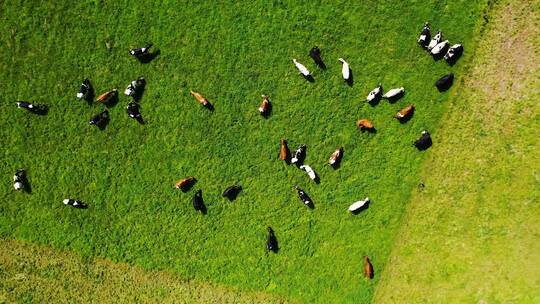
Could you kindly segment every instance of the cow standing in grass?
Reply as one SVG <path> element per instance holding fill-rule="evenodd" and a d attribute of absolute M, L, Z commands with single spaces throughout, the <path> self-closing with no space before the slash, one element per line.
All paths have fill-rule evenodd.
<path fill-rule="evenodd" d="M 368 256 L 364 256 L 364 277 L 368 279 L 372 279 L 374 276 L 374 272 L 373 267 L 370 260 Z"/>
<path fill-rule="evenodd" d="M 366 119 L 361 119 L 357 121 L 356 125 L 359 130 L 364 131 L 374 131 L 374 126 L 370 120 Z"/>
<path fill-rule="evenodd" d="M 406 107 L 400 110 L 394 117 L 400 121 L 401 122 L 408 120 L 413 113 L 415 108 L 413 104 L 411 104 Z"/>
<path fill-rule="evenodd" d="M 422 47 L 427 48 L 428 45 L 431 38 L 429 23 L 426 21 L 424 24 L 424 26 L 418 39 L 418 42 Z"/>
<path fill-rule="evenodd" d="M 267 251 L 271 251 L 275 253 L 279 250 L 278 243 L 277 239 L 272 228 L 270 227 L 267 228 L 268 233 L 267 237 L 266 246 Z"/>
<path fill-rule="evenodd" d="M 290 151 L 287 145 L 287 141 L 285 139 L 281 139 L 280 142 L 280 159 L 288 163 L 290 159 Z"/>

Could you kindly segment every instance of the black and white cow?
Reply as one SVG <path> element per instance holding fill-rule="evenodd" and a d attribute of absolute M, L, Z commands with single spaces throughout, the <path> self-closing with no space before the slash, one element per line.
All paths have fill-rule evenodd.
<path fill-rule="evenodd" d="M 136 119 L 141 119 L 142 117 L 141 113 L 140 112 L 140 106 L 138 103 L 134 102 L 131 102 L 127 105 L 126 110 L 127 112 L 129 117 Z"/>
<path fill-rule="evenodd" d="M 423 130 L 425 131 L 422 131 L 420 138 L 416 140 L 413 144 L 417 147 L 418 150 L 425 150 L 429 148 L 432 144 L 432 140 L 430 135 L 428 131 L 427 130 Z"/>
<path fill-rule="evenodd" d="M 63 202 L 66 205 L 72 206 L 72 207 L 80 209 L 86 209 L 88 206 L 83 202 L 78 200 L 67 198 L 69 199 L 64 199 Z"/>
<path fill-rule="evenodd" d="M 305 191 L 297 186 L 294 187 L 297 192 L 299 198 L 304 204 L 305 205 L 309 207 L 312 207 L 313 203 L 311 199 Z"/>
<path fill-rule="evenodd" d="M 449 74 L 443 76 L 435 82 L 435 85 L 440 92 L 442 92 L 447 90 L 452 86 L 454 78 L 454 74 L 453 73 L 449 73 Z"/>
<path fill-rule="evenodd" d="M 295 151 L 291 160 L 291 163 L 300 166 L 303 162 L 305 158 L 306 154 L 306 146 L 305 144 L 301 144 L 296 151 Z"/>
<path fill-rule="evenodd" d="M 23 169 L 17 169 L 16 172 L 13 177 L 13 185 L 15 190 L 21 190 L 26 188 L 26 181 L 25 170 Z"/>
<path fill-rule="evenodd" d="M 128 96 L 135 97 L 139 94 L 144 87 L 146 83 L 144 76 L 140 76 L 137 80 L 132 81 L 127 87 L 124 92 L 124 94 Z"/>
<path fill-rule="evenodd" d="M 278 243 L 277 239 L 272 228 L 268 226 L 267 230 L 268 232 L 266 244 L 266 249 L 267 251 L 271 251 L 275 253 L 279 250 Z"/>
<path fill-rule="evenodd" d="M 16 104 L 18 108 L 23 108 L 35 114 L 43 115 L 47 113 L 48 109 L 47 105 L 41 104 L 33 104 L 29 102 L 23 101 L 17 101 Z"/>
<path fill-rule="evenodd" d="M 238 185 L 234 185 L 227 187 L 225 190 L 222 194 L 222 196 L 227 198 L 232 201 L 233 200 L 235 199 L 242 189 L 242 187 Z"/>
<path fill-rule="evenodd" d="M 444 59 L 449 63 L 454 63 L 463 53 L 463 46 L 460 44 L 454 44 L 449 48 L 447 52 L 444 56 Z"/>
<path fill-rule="evenodd" d="M 444 41 L 439 43 L 434 47 L 431 50 L 431 54 L 434 56 L 440 56 L 441 54 L 445 54 L 449 44 L 449 41 L 447 40 Z"/>
<path fill-rule="evenodd" d="M 108 109 L 106 107 L 103 111 L 91 117 L 91 118 L 89 122 L 90 125 L 95 125 L 99 127 L 103 126 L 108 123 L 109 117 Z"/>
<path fill-rule="evenodd" d="M 145 57 L 149 55 L 149 50 L 152 46 L 153 44 L 150 43 L 141 48 L 138 48 L 132 49 L 129 51 L 130 55 L 131 55 L 140 60 L 140 59 L 144 59 Z"/>
<path fill-rule="evenodd" d="M 89 98 L 89 95 L 92 90 L 92 87 L 90 82 L 89 79 L 85 78 L 82 83 L 80 87 L 80 89 L 76 96 L 77 96 L 78 99 L 85 99 Z"/>
<path fill-rule="evenodd" d="M 438 44 L 441 42 L 442 38 L 442 32 L 439 30 L 436 35 L 432 38 L 427 47 L 427 50 L 430 51 Z"/>
<path fill-rule="evenodd" d="M 426 21 L 419 37 L 417 42 L 422 46 L 422 47 L 427 48 L 428 45 L 431 38 L 429 23 Z"/>

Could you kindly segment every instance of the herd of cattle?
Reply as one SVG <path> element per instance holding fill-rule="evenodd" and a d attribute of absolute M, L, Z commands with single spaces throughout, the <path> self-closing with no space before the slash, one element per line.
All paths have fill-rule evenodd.
<path fill-rule="evenodd" d="M 443 58 L 452 66 L 463 53 L 463 47 L 460 43 L 450 47 L 448 40 L 442 41 L 442 34 L 440 29 L 432 39 L 431 37 L 429 25 L 426 21 L 417 42 L 436 58 Z M 306 156 L 306 145 L 302 144 L 291 154 L 285 139 L 280 139 L 280 159 L 288 164 L 293 164 L 305 172 L 313 180 L 318 183 L 319 178 L 311 166 L 303 163 Z M 144 124 L 138 101 L 141 98 L 146 82 L 143 76 L 129 83 L 124 92 L 126 96 L 134 98 L 126 107 L 127 114 L 140 123 Z M 382 84 L 379 85 L 367 94 L 366 101 L 371 104 L 375 104 L 381 99 L 396 100 L 402 97 L 405 92 L 404 87 L 394 88 L 383 94 Z M 142 62 L 148 62 L 157 53 L 150 53 L 151 43 L 144 47 L 129 50 L 130 55 Z M 76 96 L 79 99 L 93 102 L 94 96 L 94 91 L 89 79 L 84 79 Z M 29 190 L 29 182 L 23 169 L 18 169 L 13 178 L 13 185 L 16 190 Z M 33 113 L 43 115 L 47 113 L 48 107 L 42 104 L 34 104 L 24 101 L 17 101 L 16 105 Z M 106 106 L 101 112 L 91 117 L 89 124 L 103 128 L 109 121 L 109 113 Z M 98 96 L 95 101 L 105 105 L 109 105 L 117 102 L 118 96 L 118 89 L 113 89 Z M 433 144 L 428 130 L 423 130 L 419 138 L 413 144 L 420 150 L 425 150 Z M 272 228 L 268 226 L 267 233 L 266 250 L 277 253 L 278 249 L 277 239 Z M 197 181 L 195 177 L 190 176 L 175 182 L 175 188 L 188 192 Z M 437 80 L 435 85 L 439 91 L 446 91 L 452 84 L 454 75 L 450 73 Z M 415 107 L 412 103 L 395 114 L 395 118 L 402 122 L 407 121 L 413 114 Z M 193 206 L 195 210 L 205 213 L 206 209 L 202 195 L 202 190 L 198 189 L 193 196 Z M 326 65 L 321 57 L 321 51 L 317 46 L 310 50 L 309 55 L 318 67 L 325 69 Z M 338 147 L 331 155 L 328 161 L 330 166 L 337 168 L 343 156 L 343 147 Z M 351 213 L 356 214 L 363 210 L 369 205 L 370 199 L 366 198 L 353 203 L 348 209 Z M 230 200 L 234 200 L 243 188 L 239 185 L 233 185 L 226 188 L 222 196 Z M 313 201 L 305 191 L 298 186 L 294 186 L 300 201 L 308 207 L 313 208 Z M 357 120 L 356 125 L 359 130 L 371 132 L 375 130 L 373 123 L 367 117 Z M 268 96 L 262 95 L 263 99 L 258 109 L 261 115 L 267 117 L 271 110 L 271 104 Z M 313 81 L 313 77 L 307 67 L 293 58 L 293 63 L 302 75 L 309 81 Z M 342 76 L 346 82 L 351 82 L 351 71 L 349 65 L 343 58 L 338 58 L 342 65 Z M 212 104 L 201 94 L 190 90 L 191 95 L 204 107 L 213 110 Z M 70 206 L 83 209 L 87 208 L 87 204 L 76 199 L 66 198 L 63 203 Z M 373 278 L 373 267 L 368 257 L 364 256 L 364 275 L 368 278 Z"/>

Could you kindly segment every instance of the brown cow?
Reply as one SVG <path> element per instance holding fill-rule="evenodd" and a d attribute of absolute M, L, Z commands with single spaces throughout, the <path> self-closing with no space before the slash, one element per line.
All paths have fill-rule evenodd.
<path fill-rule="evenodd" d="M 394 117 L 399 120 L 401 121 L 403 120 L 407 120 L 413 113 L 415 108 L 414 104 L 411 104 L 406 107 L 400 110 Z"/>
<path fill-rule="evenodd" d="M 268 96 L 262 94 L 263 100 L 258 109 L 262 116 L 267 117 L 269 114 L 271 109 L 271 105 Z"/>
<path fill-rule="evenodd" d="M 337 166 L 340 161 L 343 154 L 343 148 L 341 147 L 337 148 L 332 154 L 329 159 L 329 164 L 332 166 Z"/>
<path fill-rule="evenodd" d="M 190 95 L 191 95 L 202 105 L 208 108 L 209 104 L 208 100 L 199 93 L 192 91 L 190 91 Z"/>
<path fill-rule="evenodd" d="M 374 130 L 374 126 L 373 126 L 372 122 L 367 119 L 361 119 L 357 121 L 356 126 L 362 131 L 366 130 L 370 131 Z"/>
<path fill-rule="evenodd" d="M 180 180 L 175 183 L 175 187 L 176 189 L 180 189 L 185 192 L 196 182 L 196 178 L 193 177 L 193 176 L 189 176 Z"/>
<path fill-rule="evenodd" d="M 117 89 L 113 89 L 113 90 L 106 92 L 98 96 L 96 100 L 97 102 L 106 103 L 107 103 L 113 99 L 116 98 L 117 94 Z"/>
<path fill-rule="evenodd" d="M 290 153 L 289 149 L 287 145 L 287 141 L 285 139 L 281 139 L 280 142 L 280 159 L 288 163 L 290 158 Z"/>
<path fill-rule="evenodd" d="M 373 267 L 368 256 L 364 256 L 364 274 L 365 278 L 372 279 L 374 275 Z"/>

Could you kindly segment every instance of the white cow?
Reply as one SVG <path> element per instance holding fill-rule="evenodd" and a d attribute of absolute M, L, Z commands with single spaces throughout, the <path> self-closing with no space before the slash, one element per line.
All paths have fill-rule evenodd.
<path fill-rule="evenodd" d="M 303 165 L 299 167 L 299 168 L 303 170 L 307 173 L 310 178 L 310 179 L 315 180 L 317 176 L 314 170 L 308 165 Z"/>
<path fill-rule="evenodd" d="M 300 63 L 295 59 L 293 59 L 293 62 L 297 68 L 303 76 L 308 77 L 311 75 L 309 71 L 305 66 Z"/>
<path fill-rule="evenodd" d="M 371 102 L 380 96 L 382 92 L 382 86 L 379 82 L 379 85 L 375 88 L 367 95 L 366 100 L 369 102 Z"/>
<path fill-rule="evenodd" d="M 439 43 L 431 50 L 431 54 L 434 55 L 439 55 L 443 49 L 444 49 L 448 46 L 449 42 L 450 41 L 446 40 L 444 41 Z"/>
<path fill-rule="evenodd" d="M 388 99 L 392 98 L 404 93 L 404 87 L 399 87 L 401 88 L 395 88 L 390 90 L 385 93 L 382 97 Z"/>
<path fill-rule="evenodd" d="M 349 64 L 342 58 L 337 59 L 342 63 L 342 75 L 344 79 L 344 80 L 348 81 L 350 77 L 350 71 Z"/>
<path fill-rule="evenodd" d="M 370 201 L 368 197 L 367 197 L 363 200 L 361 200 L 356 202 L 349 206 L 348 210 L 353 213 L 358 211 L 362 208 L 367 204 L 369 204 Z"/>

